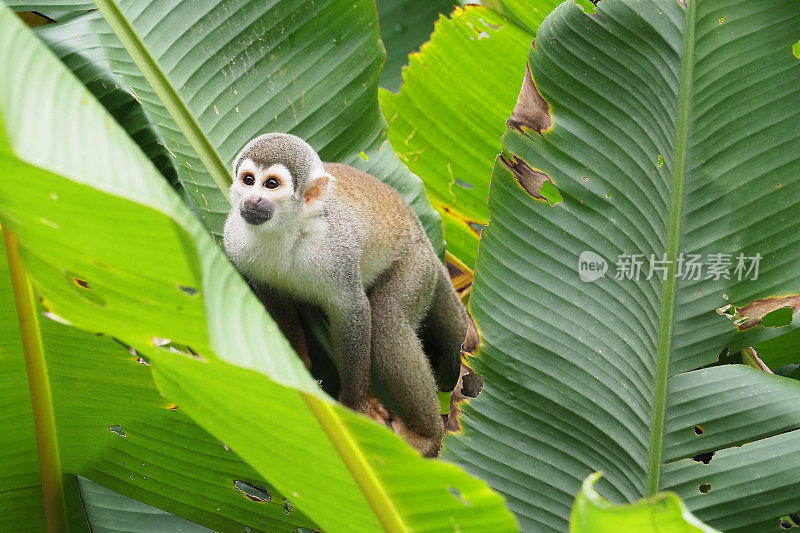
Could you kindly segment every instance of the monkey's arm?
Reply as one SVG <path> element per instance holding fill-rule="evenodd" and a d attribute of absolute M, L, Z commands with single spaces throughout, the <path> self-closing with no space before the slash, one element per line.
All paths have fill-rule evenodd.
<path fill-rule="evenodd" d="M 296 304 L 291 299 L 264 285 L 256 285 L 251 282 L 251 286 L 293 348 L 309 371 L 312 366 L 304 333 L 298 314 Z"/>
<path fill-rule="evenodd" d="M 370 398 L 371 323 L 371 311 L 369 301 L 361 288 L 353 294 L 340 300 L 338 305 L 328 309 L 332 336 L 336 353 L 341 385 L 340 402 L 358 412 L 369 414 L 372 410 L 369 404 Z"/>

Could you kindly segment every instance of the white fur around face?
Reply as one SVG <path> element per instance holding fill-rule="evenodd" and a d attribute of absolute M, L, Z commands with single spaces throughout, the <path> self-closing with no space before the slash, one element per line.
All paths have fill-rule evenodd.
<path fill-rule="evenodd" d="M 277 289 L 309 303 L 318 303 L 327 298 L 326 294 L 332 284 L 321 267 L 327 263 L 324 253 L 326 246 L 324 241 L 327 225 L 324 219 L 316 219 L 310 231 L 281 231 L 265 232 L 257 231 L 243 220 L 237 210 L 232 210 L 226 222 L 224 236 L 225 249 L 234 264 L 251 279 L 264 282 Z"/>
<path fill-rule="evenodd" d="M 302 190 L 295 194 L 292 177 L 285 165 L 275 164 L 267 168 L 258 165 L 249 158 L 240 163 L 238 172 L 231 187 L 232 208 L 227 219 L 224 232 L 224 244 L 227 253 L 236 266 L 252 279 L 265 282 L 274 287 L 310 301 L 325 290 L 320 267 L 325 261 L 320 255 L 326 248 L 324 241 L 327 228 L 327 221 L 320 215 L 324 209 L 325 193 L 318 199 L 307 204 L 301 200 Z M 240 202 L 257 197 L 268 200 L 275 206 L 273 217 L 261 225 L 255 226 L 249 224 L 241 217 L 239 209 Z M 274 189 L 265 188 L 264 184 L 270 177 L 278 179 L 282 184 Z M 310 179 L 328 175 L 321 167 L 313 171 Z M 254 178 L 253 185 L 247 185 L 242 181 L 247 174 Z M 333 180 L 331 175 L 327 185 L 329 190 Z"/>
<path fill-rule="evenodd" d="M 291 173 L 283 164 L 274 164 L 267 168 L 258 165 L 250 159 L 246 159 L 240 163 L 238 172 L 234 179 L 230 189 L 230 194 L 233 206 L 238 206 L 241 199 L 259 196 L 274 202 L 293 196 L 295 192 Z M 276 179 L 280 182 L 280 186 L 274 189 L 269 189 L 264 186 L 265 182 L 271 177 Z M 244 183 L 243 178 L 248 175 L 253 176 L 255 183 L 249 186 Z"/>

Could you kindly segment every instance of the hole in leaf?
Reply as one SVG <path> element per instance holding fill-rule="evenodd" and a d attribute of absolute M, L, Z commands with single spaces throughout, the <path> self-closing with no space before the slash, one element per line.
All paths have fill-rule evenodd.
<path fill-rule="evenodd" d="M 722 16 L 718 18 L 718 22 L 720 25 L 724 23 L 726 21 L 726 17 Z"/>
<path fill-rule="evenodd" d="M 793 314 L 793 308 L 787 306 L 772 311 L 768 313 L 762 318 L 761 325 L 764 327 L 783 327 L 788 325 L 792 322 Z"/>
<path fill-rule="evenodd" d="M 42 313 L 44 317 L 56 322 L 69 326 L 72 326 L 72 323 L 60 316 L 56 314 L 51 311 L 46 311 Z"/>
<path fill-rule="evenodd" d="M 658 154 L 658 167 L 659 167 L 663 166 L 664 162 L 664 159 L 662 154 Z"/>
<path fill-rule="evenodd" d="M 698 424 L 699 425 L 695 425 L 693 428 L 694 433 L 699 436 L 703 434 L 704 432 L 704 430 L 702 426 Z"/>
<path fill-rule="evenodd" d="M 574 4 L 579 6 L 583 8 L 585 13 L 590 14 L 596 14 L 596 5 L 599 0 L 574 0 Z"/>
<path fill-rule="evenodd" d="M 527 162 L 512 154 L 510 161 L 504 155 L 500 159 L 508 169 L 523 189 L 529 194 L 535 198 L 546 200 L 540 189 L 544 183 L 550 181 L 549 175 L 537 169 L 530 167 Z M 517 128 L 520 132 L 524 133 L 521 128 L 528 127 L 522 122 L 517 122 L 514 113 L 507 123 L 509 126 Z M 547 115 L 548 119 L 547 127 L 540 124 L 540 126 L 549 128 L 549 115 Z M 523 84 L 523 93 L 525 90 L 525 84 Z M 524 116 L 520 120 L 527 120 Z M 533 103 L 530 107 L 536 107 Z"/>
<path fill-rule="evenodd" d="M 700 462 L 704 464 L 709 464 L 711 461 L 716 451 L 709 451 L 711 452 L 706 452 L 695 455 L 691 459 L 696 462 Z"/>
<path fill-rule="evenodd" d="M 195 288 L 187 286 L 179 285 L 178 284 L 178 289 L 189 296 L 196 296 L 199 292 L 199 290 Z"/>
<path fill-rule="evenodd" d="M 95 293 L 89 282 L 81 276 L 68 271 L 64 272 L 65 278 L 69 281 L 70 285 L 80 297 L 92 304 L 101 307 L 106 307 L 107 303 L 105 299 Z"/>
<path fill-rule="evenodd" d="M 781 517 L 779 520 L 780 527 L 784 529 L 790 529 L 796 527 L 800 527 L 800 515 L 797 513 L 791 513 Z"/>
<path fill-rule="evenodd" d="M 470 371 L 462 376 L 462 386 L 461 393 L 465 396 L 473 398 L 477 397 L 480 392 L 481 392 L 485 382 L 484 378 Z"/>
<path fill-rule="evenodd" d="M 127 436 L 124 430 L 122 429 L 120 425 L 110 425 L 108 430 L 119 435 L 123 437 L 127 437 Z"/>
<path fill-rule="evenodd" d="M 541 186 L 539 191 L 540 195 L 546 199 L 552 207 L 564 200 L 563 199 L 558 188 L 548 181 L 544 181 Z"/>
<path fill-rule="evenodd" d="M 455 183 L 461 187 L 468 190 L 474 189 L 474 186 L 470 183 L 460 179 L 456 178 Z"/>
<path fill-rule="evenodd" d="M 724 361 L 730 357 L 730 346 L 726 346 L 722 348 L 717 357 L 717 361 L 719 362 Z"/>
<path fill-rule="evenodd" d="M 711 484 L 709 483 L 703 483 L 705 484 L 700 484 L 698 487 L 699 492 L 703 494 L 707 494 L 711 489 Z"/>
<path fill-rule="evenodd" d="M 150 366 L 150 364 L 149 360 L 144 357 L 140 356 L 138 357 L 137 358 L 137 363 L 147 366 Z"/>
<path fill-rule="evenodd" d="M 464 498 L 461 492 L 457 489 L 455 487 L 449 486 L 448 489 L 451 494 L 458 499 L 465 505 L 467 506 L 471 506 L 472 504 Z"/>
<path fill-rule="evenodd" d="M 257 502 L 267 502 L 271 501 L 271 495 L 264 489 L 240 480 L 235 480 L 234 484 L 235 488 L 241 492 L 250 499 Z"/>
<path fill-rule="evenodd" d="M 471 227 L 469 228 L 473 229 L 476 233 L 480 234 L 485 227 L 485 226 L 476 222 L 470 221 L 466 223 Z"/>
<path fill-rule="evenodd" d="M 799 59 L 800 59 L 800 41 L 799 41 L 792 46 L 792 51 L 793 55 Z"/>
<path fill-rule="evenodd" d="M 731 304 L 728 304 L 728 305 L 721 307 L 717 309 L 717 313 L 723 315 L 730 317 L 735 316 L 737 311 L 735 306 Z"/>

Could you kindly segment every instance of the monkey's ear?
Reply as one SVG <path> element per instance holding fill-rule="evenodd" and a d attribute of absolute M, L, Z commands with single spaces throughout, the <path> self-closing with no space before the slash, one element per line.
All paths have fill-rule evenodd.
<path fill-rule="evenodd" d="M 307 182 L 303 195 L 304 203 L 309 206 L 313 205 L 314 203 L 323 199 L 335 179 L 332 175 L 321 170 L 320 172 L 310 177 Z"/>

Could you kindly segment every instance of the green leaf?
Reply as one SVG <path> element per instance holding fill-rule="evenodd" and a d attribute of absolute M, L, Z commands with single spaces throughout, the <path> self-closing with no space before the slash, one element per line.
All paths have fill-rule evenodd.
<path fill-rule="evenodd" d="M 386 50 L 386 58 L 380 80 L 381 86 L 392 91 L 397 91 L 402 83 L 401 74 L 401 68 L 408 64 L 408 55 L 418 50 L 421 44 L 429 39 L 436 20 L 440 14 L 445 15 L 451 11 L 455 3 L 453 0 L 430 0 L 422 3 L 411 0 L 376 0 L 380 29 L 380 36 Z"/>
<path fill-rule="evenodd" d="M 499 13 L 508 18 L 531 35 L 535 35 L 539 26 L 552 11 L 563 2 L 556 0 L 538 0 L 531 2 L 524 0 L 484 0 L 482 5 Z M 589 0 L 577 0 L 585 7 L 593 6 Z"/>
<path fill-rule="evenodd" d="M 532 36 L 501 16 L 483 7 L 469 6 L 463 9 L 457 7 L 450 18 L 440 17 L 430 42 L 423 45 L 419 54 L 413 54 L 403 72 L 404 84 L 397 95 L 385 90 L 380 91 L 381 106 L 389 124 L 389 138 L 404 163 L 424 181 L 432 204 L 442 216 L 449 251 L 471 268 L 475 264 L 479 235 L 489 216 L 486 200 L 493 161 L 501 146 L 499 140 L 519 90 L 519 70 L 523 68 Z M 498 68 L 497 60 L 500 56 L 507 67 Z"/>
<path fill-rule="evenodd" d="M 230 164 L 247 140 L 267 131 L 286 131 L 306 138 L 325 160 L 344 162 L 366 171 L 396 188 L 420 218 L 436 250 L 443 251 L 440 217 L 430 208 L 419 179 L 404 168 L 390 148 L 376 97 L 383 53 L 378 38 L 378 26 L 374 5 L 366 1 L 354 3 L 341 0 L 320 4 L 310 0 L 299 3 L 286 0 L 268 6 L 260 2 L 225 0 L 201 10 L 181 2 L 160 0 L 143 9 L 137 2 L 100 2 L 100 7 L 124 42 L 125 48 L 95 12 L 42 31 L 42 35 L 96 95 L 104 90 L 98 77 L 125 81 L 114 85 L 137 99 L 153 123 L 150 129 L 161 133 L 158 139 L 178 170 L 178 178 L 211 232 L 219 238 L 230 205 L 226 199 Z M 96 46 L 85 46 L 84 37 Z"/>
<path fill-rule="evenodd" d="M 278 492 L 325 531 L 351 531 L 354 523 L 363 531 L 447 530 L 457 523 L 462 530 L 483 530 L 488 523 L 499 531 L 514 530 L 515 524 L 498 495 L 451 464 L 424 460 L 392 432 L 336 404 L 322 393 L 252 293 L 202 227 L 127 134 L 70 73 L 4 8 L 0 8 L 0 66 L 7 75 L 0 79 L 0 211 L 4 225 L 19 235 L 25 267 L 51 312 L 84 329 L 114 336 L 148 358 L 154 378 L 171 402 L 213 436 L 229 446 Z M 76 446 L 62 451 L 64 467 L 140 502 L 152 504 L 159 487 L 148 490 L 148 465 L 102 459 L 105 447 L 138 446 L 161 450 L 163 439 L 182 439 L 182 428 L 171 435 L 133 417 L 126 420 L 100 410 L 103 438 L 94 441 L 94 454 Z M 250 505 L 251 501 L 235 490 L 237 478 L 212 481 Z M 185 508 L 175 514 L 208 526 L 208 515 Z M 164 468 L 183 473 L 178 462 L 154 453 Z M 133 484 L 117 483 L 119 471 L 127 471 Z M 204 512 L 216 515 L 213 501 L 205 501 Z M 279 514 L 285 511 L 279 500 L 268 508 Z M 273 523 L 246 527 L 274 531 Z M 142 366 L 129 357 L 129 368 Z M 218 467 L 228 475 L 230 463 Z M 199 483 L 188 475 L 183 483 Z M 94 360 L 91 348 L 84 356 Z M 216 453 L 227 451 L 217 443 Z"/>
<path fill-rule="evenodd" d="M 692 515 L 681 500 L 674 493 L 660 493 L 650 498 L 640 500 L 634 504 L 622 505 L 614 505 L 594 490 L 593 485 L 601 476 L 600 472 L 591 475 L 584 481 L 573 508 L 570 521 L 570 533 L 615 533 L 621 531 L 636 531 L 642 533 L 668 531 L 672 533 L 719 533 L 715 529 L 708 527 Z"/>
<path fill-rule="evenodd" d="M 33 31 L 87 87 L 142 149 L 171 183 L 177 184 L 180 167 L 167 144 L 167 135 L 173 138 L 179 130 L 146 81 L 99 12 L 95 9 L 81 14 L 65 22 L 37 27 Z"/>
<path fill-rule="evenodd" d="M 249 527 L 254 531 L 289 530 L 297 526 L 318 527 L 300 510 L 295 508 L 288 516 L 284 508 L 285 495 L 248 465 L 225 443 L 206 432 L 172 399 L 164 398 L 155 386 L 147 359 L 131 353 L 119 344 L 106 337 L 94 335 L 44 319 L 42 326 L 47 352 L 63 469 L 90 479 L 114 491 L 220 531 Z M 237 479 L 265 488 L 272 496 L 272 501 L 264 503 L 252 501 L 234 486 Z M 84 483 L 79 482 L 85 508 L 94 504 L 87 502 Z M 88 512 L 93 531 L 99 526 Z"/>
<path fill-rule="evenodd" d="M 800 62 L 789 52 L 800 31 L 800 4 L 787 0 L 764 3 L 693 0 L 685 7 L 673 0 L 603 0 L 595 16 L 566 1 L 540 26 L 535 46 L 530 51 L 525 83 L 493 173 L 489 205 L 491 220 L 482 239 L 470 305 L 484 344 L 471 366 L 487 380 L 482 394 L 464 409 L 463 434 L 445 440 L 445 457 L 484 477 L 505 496 L 525 531 L 565 531 L 573 497 L 588 474 L 604 471 L 597 492 L 614 502 L 633 502 L 663 490 L 675 491 L 698 518 L 723 531 L 758 531 L 775 528 L 780 517 L 795 511 L 800 491 L 796 461 L 800 392 L 795 381 L 735 365 L 707 368 L 725 348 L 733 352 L 788 331 L 758 324 L 766 312 L 795 303 L 800 289 L 800 270 L 794 257 L 800 234 L 786 230 L 800 222 L 800 129 Z M 578 258 L 592 252 L 609 270 L 595 281 L 581 281 Z M 700 254 L 706 266 L 700 279 L 676 275 L 680 254 Z M 643 254 L 643 275 L 630 280 L 618 259 L 623 254 Z M 761 258 L 759 275 L 737 277 L 737 255 Z M 732 254 L 728 278 L 707 274 L 715 254 Z M 564 201 L 551 207 L 539 191 L 545 181 L 558 188 Z M 647 278 L 650 255 L 663 260 L 665 252 L 669 267 Z M 746 320 L 735 324 L 716 311 L 732 304 Z"/>

